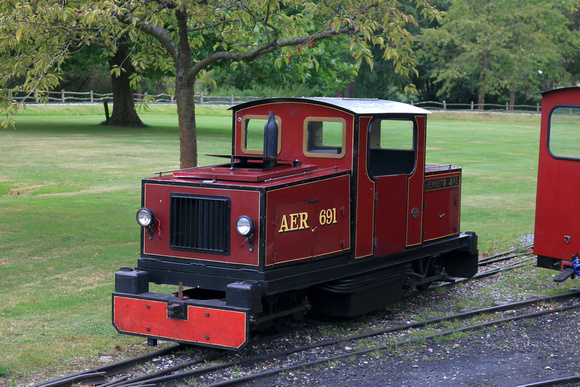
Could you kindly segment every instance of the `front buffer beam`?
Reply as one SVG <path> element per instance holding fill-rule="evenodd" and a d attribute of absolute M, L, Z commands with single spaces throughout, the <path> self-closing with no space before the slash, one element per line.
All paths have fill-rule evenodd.
<path fill-rule="evenodd" d="M 206 346 L 233 349 L 240 349 L 247 344 L 249 337 L 249 310 L 237 310 L 233 308 L 195 305 L 192 301 L 186 300 L 179 301 L 173 294 L 144 293 L 137 295 L 118 293 L 114 292 L 112 297 L 113 315 L 113 325 L 121 333 L 143 336 L 149 339 L 163 339 Z"/>
<path fill-rule="evenodd" d="M 158 339 L 162 339 L 205 346 L 232 349 L 241 349 L 248 343 L 250 327 L 250 312 L 256 309 L 252 302 L 257 292 L 255 287 L 232 286 L 231 297 L 236 303 L 232 305 L 220 299 L 190 299 L 180 294 L 168 294 L 148 292 L 147 272 L 127 268 L 123 268 L 116 273 L 115 290 L 112 296 L 112 321 L 115 328 L 121 333 L 142 336 L 153 342 Z"/>

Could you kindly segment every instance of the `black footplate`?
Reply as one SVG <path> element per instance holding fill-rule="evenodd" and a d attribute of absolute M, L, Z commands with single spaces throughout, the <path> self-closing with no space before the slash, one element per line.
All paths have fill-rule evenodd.
<path fill-rule="evenodd" d="M 569 278 L 575 274 L 575 272 L 573 268 L 567 268 L 564 270 L 558 275 L 554 278 L 554 282 L 558 282 L 559 283 L 564 281 Z"/>

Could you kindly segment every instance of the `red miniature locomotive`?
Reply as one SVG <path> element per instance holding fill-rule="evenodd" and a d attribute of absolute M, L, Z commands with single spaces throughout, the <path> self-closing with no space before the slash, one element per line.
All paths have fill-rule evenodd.
<path fill-rule="evenodd" d="M 580 213 L 580 201 L 577 193 L 580 186 L 580 131 L 578 125 L 580 113 L 580 87 L 554 89 L 543 93 L 537 191 L 534 248 L 534 253 L 538 256 L 537 260 L 538 266 L 561 271 L 553 280 L 561 282 L 580 273 L 580 227 L 577 217 Z"/>
<path fill-rule="evenodd" d="M 248 341 L 251 330 L 299 318 L 307 311 L 346 317 L 360 315 L 400 300 L 403 288 L 413 286 L 425 289 L 431 282 L 451 277 L 472 277 L 477 271 L 477 236 L 473 233 L 460 233 L 459 228 L 461 169 L 450 165 L 425 165 L 427 110 L 392 101 L 319 98 L 278 98 L 250 102 L 233 107 L 232 155 L 226 156 L 223 164 L 179 170 L 142 181 L 142 207 L 136 215 L 142 230 L 141 255 L 136 269 L 124 268 L 117 272 L 113 297 L 113 323 L 119 332 L 144 336 L 153 344 L 159 339 L 232 349 L 242 348 Z M 149 292 L 149 282 L 174 285 L 180 290 L 170 294 Z"/>

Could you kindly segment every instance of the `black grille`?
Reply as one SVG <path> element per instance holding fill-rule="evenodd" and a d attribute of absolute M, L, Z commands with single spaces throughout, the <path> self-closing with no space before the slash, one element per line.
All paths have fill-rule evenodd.
<path fill-rule="evenodd" d="M 226 197 L 209 197 L 180 194 L 172 194 L 170 205 L 170 248 L 176 250 L 182 250 L 199 251 L 220 254 L 229 254 L 230 219 L 230 199 Z"/>

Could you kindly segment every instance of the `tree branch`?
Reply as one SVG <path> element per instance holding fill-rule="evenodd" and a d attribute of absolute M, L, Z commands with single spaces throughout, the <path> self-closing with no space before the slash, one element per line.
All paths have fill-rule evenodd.
<path fill-rule="evenodd" d="M 226 20 L 207 25 L 202 26 L 194 28 L 188 28 L 187 32 L 196 32 L 214 28 L 222 25 L 234 22 L 239 21 L 239 19 L 228 19 L 230 20 Z"/>
<path fill-rule="evenodd" d="M 337 30 L 333 29 L 307 36 L 281 41 L 273 40 L 253 50 L 244 53 L 223 51 L 211 54 L 195 64 L 189 72 L 189 76 L 197 76 L 201 70 L 216 62 L 221 60 L 242 61 L 250 61 L 262 55 L 272 53 L 281 48 L 302 45 L 317 40 L 325 39 L 341 35 L 353 34 L 356 30 L 351 26 L 345 26 Z"/>
<path fill-rule="evenodd" d="M 135 24 L 140 30 L 152 36 L 160 42 L 162 46 L 166 49 L 169 55 L 176 61 L 179 57 L 179 49 L 177 44 L 172 38 L 169 32 L 165 29 L 159 26 L 156 26 L 149 23 L 144 22 L 143 19 L 138 19 Z M 130 26 L 135 18 L 133 15 L 126 13 L 122 14 L 117 14 L 116 16 L 119 21 L 125 25 Z"/>

